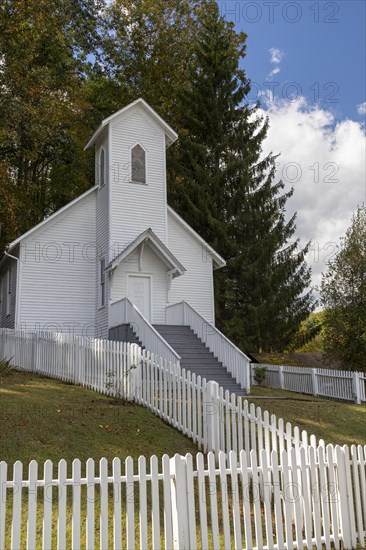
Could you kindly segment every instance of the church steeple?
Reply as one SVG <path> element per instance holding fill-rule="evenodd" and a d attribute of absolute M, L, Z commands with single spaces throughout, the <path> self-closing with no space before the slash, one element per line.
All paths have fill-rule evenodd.
<path fill-rule="evenodd" d="M 101 189 L 108 183 L 109 205 L 109 248 L 117 246 L 119 249 L 130 242 L 150 226 L 163 243 L 167 243 L 166 159 L 166 150 L 178 137 L 176 133 L 143 99 L 139 99 L 104 120 L 85 148 L 95 145 L 96 151 L 96 182 Z"/>

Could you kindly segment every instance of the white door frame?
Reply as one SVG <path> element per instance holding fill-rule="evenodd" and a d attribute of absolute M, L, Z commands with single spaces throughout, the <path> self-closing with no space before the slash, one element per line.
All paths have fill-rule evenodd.
<path fill-rule="evenodd" d="M 150 302 L 150 315 L 151 319 L 147 319 L 152 325 L 154 317 L 153 310 L 153 276 L 152 274 L 148 274 L 137 272 L 127 272 L 126 275 L 126 295 L 128 298 L 130 286 L 130 282 L 129 282 L 131 277 L 141 277 L 149 279 Z"/>

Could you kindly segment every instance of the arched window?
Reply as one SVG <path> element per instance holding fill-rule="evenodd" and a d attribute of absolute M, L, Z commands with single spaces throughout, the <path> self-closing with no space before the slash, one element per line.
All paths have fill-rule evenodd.
<path fill-rule="evenodd" d="M 146 183 L 146 155 L 145 150 L 141 147 L 142 146 L 138 144 L 132 148 L 131 153 L 131 166 L 132 170 L 131 171 L 132 182 L 139 183 Z"/>
<path fill-rule="evenodd" d="M 99 186 L 102 187 L 105 185 L 105 152 L 104 148 L 101 148 L 100 154 L 99 165 Z"/>

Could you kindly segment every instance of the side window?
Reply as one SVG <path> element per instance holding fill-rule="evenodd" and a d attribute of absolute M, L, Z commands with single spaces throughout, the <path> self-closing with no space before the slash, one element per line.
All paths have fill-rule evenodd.
<path fill-rule="evenodd" d="M 103 147 L 102 147 L 100 152 L 99 163 L 99 187 L 102 188 L 105 184 L 105 151 Z"/>
<path fill-rule="evenodd" d="M 138 144 L 132 148 L 131 153 L 132 180 L 132 182 L 137 183 L 141 183 L 146 184 L 146 154 L 145 150 L 141 147 L 142 146 Z"/>
<path fill-rule="evenodd" d="M 105 306 L 105 258 L 103 257 L 100 261 L 100 272 L 99 277 L 100 285 L 99 292 L 100 290 L 99 303 L 99 307 L 101 308 Z"/>
<path fill-rule="evenodd" d="M 10 315 L 11 301 L 11 269 L 9 269 L 7 273 L 6 295 L 6 315 Z"/>

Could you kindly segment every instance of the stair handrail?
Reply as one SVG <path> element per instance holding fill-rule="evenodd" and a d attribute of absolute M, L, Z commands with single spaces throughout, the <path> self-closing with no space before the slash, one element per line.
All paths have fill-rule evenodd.
<path fill-rule="evenodd" d="M 187 302 L 183 301 L 173 304 L 167 306 L 166 319 L 167 324 L 189 326 L 193 331 L 206 345 L 214 355 L 239 384 L 249 393 L 251 384 L 250 377 L 250 358 L 228 339 L 225 335 L 209 322 Z"/>
<path fill-rule="evenodd" d="M 171 362 L 179 367 L 181 358 L 169 344 L 152 325 L 136 306 L 126 297 L 110 304 L 109 329 L 122 324 L 131 324 L 136 335 L 146 349 L 150 352 Z"/>

